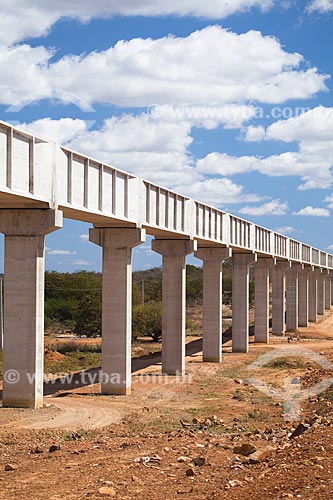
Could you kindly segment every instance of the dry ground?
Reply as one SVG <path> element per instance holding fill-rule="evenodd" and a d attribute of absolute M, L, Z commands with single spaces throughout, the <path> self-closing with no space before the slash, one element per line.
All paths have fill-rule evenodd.
<path fill-rule="evenodd" d="M 199 339 L 189 339 L 190 354 L 187 358 L 187 376 L 181 381 L 161 376 L 160 358 L 156 356 L 134 360 L 133 391 L 130 397 L 108 397 L 99 395 L 100 385 L 73 384 L 64 386 L 59 383 L 49 384 L 44 409 L 39 411 L 0 408 L 0 498 L 6 500 L 113 498 L 120 500 L 142 499 L 147 500 L 192 499 L 196 500 L 301 498 L 306 499 L 331 499 L 333 495 L 333 388 L 302 402 L 301 420 L 306 426 L 305 432 L 294 439 L 290 435 L 299 422 L 285 419 L 283 402 L 256 389 L 247 379 L 254 376 L 270 385 L 275 392 L 282 388 L 287 379 L 297 383 L 299 376 L 304 389 L 333 376 L 328 366 L 319 366 L 313 354 L 299 357 L 300 348 L 318 354 L 318 360 L 333 360 L 333 315 L 327 315 L 324 320 L 308 329 L 300 329 L 300 339 L 288 343 L 287 338 L 273 338 L 270 346 L 251 344 L 249 355 L 231 353 L 230 341 L 224 344 L 224 359 L 221 365 L 202 362 Z M 253 372 L 246 368 L 264 353 L 287 347 L 296 350 L 290 358 L 283 351 L 280 358 Z M 243 444 L 253 446 L 247 450 L 236 449 Z M 241 453 L 255 451 L 246 457 Z"/>

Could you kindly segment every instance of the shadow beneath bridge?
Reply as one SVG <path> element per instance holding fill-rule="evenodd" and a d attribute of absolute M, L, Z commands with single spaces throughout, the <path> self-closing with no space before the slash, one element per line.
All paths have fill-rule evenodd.
<path fill-rule="evenodd" d="M 69 391 L 80 388 L 99 383 L 100 381 L 100 367 L 81 371 L 74 374 L 70 374 L 55 378 L 55 379 L 44 381 L 44 396 L 49 396 L 53 394 L 59 393 L 59 397 L 69 395 L 65 391 Z M 146 355 L 132 359 L 132 374 L 138 371 L 160 363 L 162 362 L 162 350 L 161 350 L 152 354 Z M 186 344 L 186 356 L 191 356 L 202 351 L 202 338 L 199 338 Z M 223 339 L 222 344 L 225 344 L 232 339 L 232 325 L 223 334 Z M 249 335 L 254 335 L 254 328 L 252 325 L 249 330 Z M 0 391 L 0 398 L 2 401 L 2 391 Z"/>

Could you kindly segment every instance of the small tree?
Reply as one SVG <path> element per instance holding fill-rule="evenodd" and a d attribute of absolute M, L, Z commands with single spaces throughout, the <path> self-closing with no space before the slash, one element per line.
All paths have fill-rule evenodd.
<path fill-rule="evenodd" d="M 102 332 L 102 304 L 101 297 L 95 293 L 94 295 L 86 296 L 82 298 L 79 304 L 79 313 L 76 326 L 76 332 L 80 335 L 84 335 L 88 337 L 93 337 L 100 336 Z"/>
<path fill-rule="evenodd" d="M 151 336 L 153 339 L 153 341 L 157 341 L 161 338 L 162 334 L 162 303 L 150 302 L 143 305 L 140 304 L 133 307 L 132 324 L 132 335 L 134 339 L 138 338 L 140 336 Z"/>

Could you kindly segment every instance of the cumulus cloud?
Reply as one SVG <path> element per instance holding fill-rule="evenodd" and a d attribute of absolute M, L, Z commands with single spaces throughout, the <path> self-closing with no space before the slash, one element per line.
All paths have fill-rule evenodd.
<path fill-rule="evenodd" d="M 265 128 L 262 126 L 256 126 L 250 125 L 250 127 L 249 125 L 245 131 L 244 138 L 245 142 L 253 142 L 262 141 L 265 137 Z"/>
<path fill-rule="evenodd" d="M 332 12 L 333 10 L 333 0 L 312 0 L 309 4 L 307 8 L 308 12 L 312 12 L 317 11 L 321 13 Z"/>
<path fill-rule="evenodd" d="M 179 189 L 183 193 L 205 203 L 219 207 L 224 207 L 229 204 L 256 202 L 262 199 L 257 195 L 244 192 L 244 187 L 236 184 L 229 179 L 221 178 L 223 179 L 207 179 L 187 185 L 179 185 Z"/>
<path fill-rule="evenodd" d="M 87 110 L 96 102 L 126 107 L 143 107 L 155 105 L 197 106 L 220 107 L 225 105 L 244 104 L 254 100 L 265 103 L 280 103 L 290 99 L 306 99 L 325 89 L 327 76 L 319 73 L 317 69 L 306 67 L 300 54 L 286 52 L 278 40 L 271 36 L 263 36 L 260 32 L 252 31 L 242 34 L 237 34 L 217 26 L 211 26 L 184 37 L 169 36 L 155 40 L 138 38 L 127 41 L 119 41 L 112 47 L 104 51 L 80 55 L 67 55 L 54 62 L 50 61 L 54 54 L 50 49 L 25 45 L 8 48 L 0 45 L 0 70 L 2 77 L 0 103 L 19 107 L 42 98 L 57 98 L 65 102 L 71 102 Z M 236 117 L 235 126 L 245 119 Z M 200 116 L 199 122 L 212 119 Z M 251 114 L 253 109 L 242 110 Z M 217 122 L 224 121 L 219 116 Z M 226 123 L 232 123 L 229 118 Z"/>
<path fill-rule="evenodd" d="M 56 120 L 49 118 L 43 118 L 30 123 L 24 123 L 20 124 L 20 128 L 32 134 L 60 144 L 65 144 L 73 140 L 77 136 L 81 134 L 87 130 L 87 126 L 85 120 L 67 118 L 63 118 Z"/>
<path fill-rule="evenodd" d="M 325 217 L 330 217 L 330 213 L 328 209 L 316 207 L 308 206 L 303 208 L 298 211 L 293 213 L 293 215 L 302 216 L 306 216 Z"/>
<path fill-rule="evenodd" d="M 288 206 L 287 202 L 282 202 L 278 199 L 276 199 L 259 206 L 246 206 L 240 209 L 238 213 L 255 216 L 274 215 L 285 215 L 288 210 Z"/>
<path fill-rule="evenodd" d="M 14 43 L 28 38 L 37 37 L 45 35 L 56 21 L 64 17 L 76 19 L 82 22 L 86 22 L 94 18 L 109 18 L 117 15 L 128 16 L 158 16 L 167 15 L 203 17 L 209 19 L 217 19 L 224 18 L 235 13 L 247 11 L 253 8 L 257 8 L 263 11 L 268 9 L 274 4 L 274 0 L 226 0 L 186 0 L 167 0 L 140 0 L 130 1 L 108 0 L 96 0 L 92 2 L 88 0 L 47 0 L 30 0 L 28 4 L 25 0 L 2 0 L 2 11 L 0 19 L 0 43 Z"/>
<path fill-rule="evenodd" d="M 297 189 L 303 190 L 316 189 L 327 189 L 333 187 L 333 178 L 331 170 L 333 163 L 333 141 L 332 137 L 333 121 L 333 108 L 319 106 L 296 117 L 275 122 L 265 130 L 261 127 L 249 127 L 245 133 L 245 140 L 257 141 L 266 140 L 276 140 L 286 142 L 298 142 L 298 150 L 266 157 L 254 156 L 246 156 L 236 157 L 221 153 L 211 153 L 197 162 L 197 170 L 204 175 L 215 174 L 226 176 L 256 171 L 271 177 L 278 176 L 300 176 L 303 182 Z"/>
<path fill-rule="evenodd" d="M 269 139 L 280 140 L 286 142 L 298 141 L 314 143 L 318 141 L 321 142 L 328 142 L 332 143 L 333 115 L 333 108 L 321 106 L 318 106 L 298 116 L 283 120 L 278 121 L 269 126 L 266 131 L 266 138 Z"/>

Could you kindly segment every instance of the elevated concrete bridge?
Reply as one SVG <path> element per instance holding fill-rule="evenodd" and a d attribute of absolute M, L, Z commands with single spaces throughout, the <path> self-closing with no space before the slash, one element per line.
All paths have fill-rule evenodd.
<path fill-rule="evenodd" d="M 222 346 L 222 262 L 232 258 L 233 276 L 233 297 L 232 348 L 234 352 L 248 352 L 249 266 L 254 265 L 255 287 L 255 341 L 269 343 L 269 276 L 272 276 L 272 334 L 280 335 L 306 325 L 331 308 L 333 257 L 325 252 L 192 199 L 40 138 L 21 131 L 4 122 L 0 122 L 0 230 L 5 236 L 4 331 L 3 362 L 3 406 L 39 408 L 43 402 L 44 274 L 44 238 L 46 234 L 61 228 L 63 217 L 94 223 L 90 232 L 90 240 L 103 248 L 102 389 L 103 394 L 129 394 L 131 386 L 131 314 L 132 248 L 144 242 L 147 234 L 153 235 L 152 249 L 163 256 L 163 317 L 162 372 L 171 375 L 183 375 L 185 368 L 185 258 L 192 253 L 203 261 L 203 361 L 221 362 Z"/>

